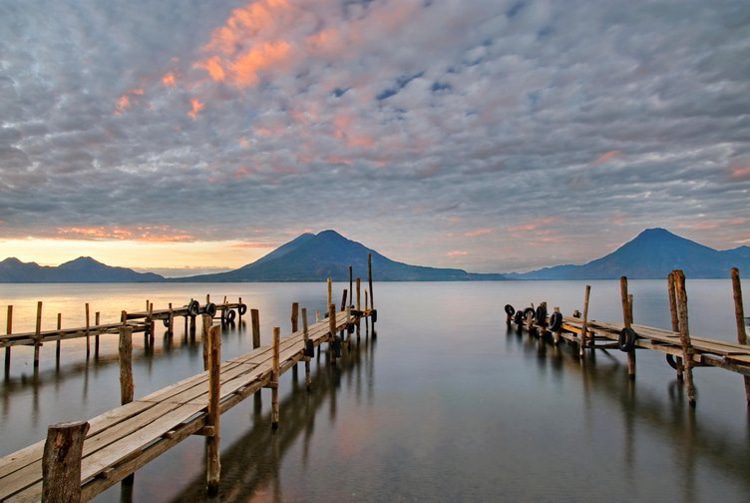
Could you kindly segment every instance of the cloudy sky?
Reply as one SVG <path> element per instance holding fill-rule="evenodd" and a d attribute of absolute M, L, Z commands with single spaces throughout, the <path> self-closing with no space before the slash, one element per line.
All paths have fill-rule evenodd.
<path fill-rule="evenodd" d="M 526 270 L 550 264 L 585 261 L 607 252 L 645 228 L 659 226 L 721 249 L 750 243 L 750 4 L 746 1 L 415 0 L 71 1 L 1 0 L 0 13 L 0 254 L 53 265 L 86 253 L 111 264 L 162 271 L 213 270 L 244 265 L 302 232 L 333 228 L 396 259 L 415 263 L 489 271 Z"/>

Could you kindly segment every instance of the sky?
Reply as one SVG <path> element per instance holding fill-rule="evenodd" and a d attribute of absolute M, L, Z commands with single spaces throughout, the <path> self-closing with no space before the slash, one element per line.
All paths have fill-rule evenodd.
<path fill-rule="evenodd" d="M 332 228 L 394 259 L 422 265 L 458 267 L 477 272 L 522 271 L 560 263 L 582 263 L 609 252 L 647 227 L 662 227 L 721 250 L 750 244 L 750 3 L 743 1 L 430 0 L 74 1 L 0 0 L 0 254 L 52 266 L 85 254 L 109 264 L 175 275 L 223 270 L 249 263 L 299 234 Z"/>

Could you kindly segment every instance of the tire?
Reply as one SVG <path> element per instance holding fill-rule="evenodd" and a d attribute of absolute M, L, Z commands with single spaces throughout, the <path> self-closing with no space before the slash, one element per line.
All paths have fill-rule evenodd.
<path fill-rule="evenodd" d="M 200 308 L 199 302 L 197 300 L 191 299 L 191 300 L 187 307 L 187 311 L 190 316 L 196 316 L 199 314 Z"/>
<path fill-rule="evenodd" d="M 232 310 L 227 310 L 224 315 L 226 323 L 234 323 L 235 320 L 237 315 L 236 311 Z"/>
<path fill-rule="evenodd" d="M 535 319 L 537 324 L 543 326 L 546 324 L 547 318 L 547 311 L 545 305 L 541 305 L 537 307 L 535 314 Z"/>
<path fill-rule="evenodd" d="M 563 317 L 562 313 L 558 312 L 554 312 L 550 315 L 549 322 L 549 329 L 554 332 L 557 332 L 561 330 L 563 322 Z"/>
<path fill-rule="evenodd" d="M 638 337 L 635 331 L 631 328 L 623 328 L 620 333 L 618 337 L 618 346 L 621 351 L 627 352 L 631 351 L 635 349 L 635 344 Z"/>
<path fill-rule="evenodd" d="M 509 317 L 513 317 L 515 313 L 515 310 L 513 306 L 509 304 L 506 304 L 504 308 L 504 309 L 506 313 Z"/>
<path fill-rule="evenodd" d="M 373 323 L 377 322 L 377 314 L 378 314 L 376 309 L 373 309 L 371 313 L 372 321 Z"/>
<path fill-rule="evenodd" d="M 519 310 L 517 311 L 516 311 L 513 319 L 514 323 L 515 323 L 520 326 L 523 322 L 523 311 Z"/>
<path fill-rule="evenodd" d="M 240 304 L 238 308 L 239 315 L 245 315 L 247 311 L 247 305 L 245 304 Z"/>
<path fill-rule="evenodd" d="M 528 317 L 529 313 L 533 316 L 531 317 L 535 316 L 535 312 L 533 308 L 529 307 L 523 311 L 523 320 L 525 321 Z"/>
<path fill-rule="evenodd" d="M 169 328 L 170 328 L 169 318 L 162 319 L 164 327 L 168 329 Z"/>
<path fill-rule="evenodd" d="M 216 305 L 213 303 L 208 303 L 205 307 L 205 314 L 209 315 L 209 316 L 213 317 L 216 315 L 217 309 Z"/>

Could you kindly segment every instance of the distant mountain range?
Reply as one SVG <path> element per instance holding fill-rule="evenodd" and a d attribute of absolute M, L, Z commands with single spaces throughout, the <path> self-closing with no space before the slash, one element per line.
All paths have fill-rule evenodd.
<path fill-rule="evenodd" d="M 510 279 L 612 279 L 624 276 L 635 279 L 664 278 L 674 269 L 682 269 L 688 278 L 728 278 L 730 267 L 738 267 L 745 278 L 750 272 L 750 247 L 744 246 L 724 251 L 720 251 L 676 235 L 663 228 L 654 228 L 645 230 L 610 254 L 582 265 L 563 265 L 545 268 L 521 274 L 513 273 L 505 275 Z"/>
<path fill-rule="evenodd" d="M 380 281 L 454 281 L 477 280 L 502 280 L 505 276 L 498 274 L 483 274 L 469 273 L 460 269 L 438 268 L 410 265 L 392 260 L 357 242 L 348 239 L 333 230 L 328 230 L 315 234 L 309 233 L 303 234 L 256 261 L 233 271 L 170 280 L 179 282 L 298 281 L 320 281 L 329 277 L 337 281 L 348 280 L 348 267 L 352 265 L 354 277 L 367 278 L 368 254 L 372 254 L 374 277 Z"/>
<path fill-rule="evenodd" d="M 0 262 L 0 283 L 139 282 L 248 282 L 321 281 L 329 277 L 337 281 L 347 280 L 349 264 L 353 267 L 354 277 L 367 278 L 367 254 L 372 254 L 375 279 L 379 281 L 471 281 L 517 279 L 531 280 L 556 279 L 564 280 L 613 279 L 624 275 L 634 279 L 663 278 L 674 269 L 682 269 L 688 278 L 727 278 L 731 267 L 738 267 L 746 278 L 750 272 L 750 247 L 744 246 L 729 250 L 719 251 L 676 235 L 664 229 L 657 228 L 646 230 L 610 254 L 582 265 L 561 265 L 524 273 L 494 274 L 470 273 L 460 269 L 424 267 L 394 261 L 359 243 L 348 239 L 333 230 L 328 230 L 315 234 L 303 234 L 254 262 L 232 271 L 181 278 L 166 278 L 153 273 L 139 273 L 127 268 L 107 266 L 89 257 L 81 257 L 56 267 L 42 266 L 35 263 L 24 263 L 13 257 Z"/>
<path fill-rule="evenodd" d="M 151 282 L 164 281 L 165 277 L 152 273 L 139 273 L 127 268 L 108 266 L 89 257 L 81 257 L 62 264 L 56 267 L 48 266 L 41 266 L 34 262 L 26 263 L 22 262 L 16 258 L 8 258 L 0 262 L 0 283 L 98 283 L 121 282 Z"/>

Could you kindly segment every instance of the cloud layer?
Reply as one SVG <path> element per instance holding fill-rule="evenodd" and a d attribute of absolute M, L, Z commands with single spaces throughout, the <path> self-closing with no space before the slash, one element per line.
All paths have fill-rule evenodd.
<path fill-rule="evenodd" d="M 512 270 L 587 259 L 608 251 L 643 228 L 658 225 L 721 248 L 750 243 L 750 11 L 747 1 L 665 1 L 659 2 L 581 1 L 277 0 L 197 2 L 30 2 L 0 4 L 0 237 L 66 237 L 100 239 L 282 241 L 302 231 L 331 227 L 402 260 L 486 271 Z"/>

